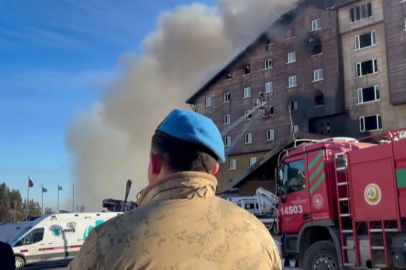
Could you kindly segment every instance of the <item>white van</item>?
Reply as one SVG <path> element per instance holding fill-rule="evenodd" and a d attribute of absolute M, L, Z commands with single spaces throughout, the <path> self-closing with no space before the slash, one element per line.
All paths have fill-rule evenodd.
<path fill-rule="evenodd" d="M 13 248 L 16 260 L 16 268 L 19 269 L 26 265 L 40 262 L 70 259 L 74 258 L 82 246 L 84 241 L 87 237 L 92 229 L 102 224 L 106 221 L 123 213 L 73 213 L 71 214 L 55 214 L 42 217 L 36 220 L 25 228 L 11 239 L 8 242 Z"/>

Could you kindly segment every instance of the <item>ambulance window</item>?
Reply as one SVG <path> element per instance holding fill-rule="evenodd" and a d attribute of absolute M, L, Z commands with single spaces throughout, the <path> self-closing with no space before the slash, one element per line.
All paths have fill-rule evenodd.
<path fill-rule="evenodd" d="M 284 194 L 288 194 L 304 190 L 305 188 L 305 164 L 304 160 L 298 160 L 284 165 L 284 175 L 283 184 Z"/>
<path fill-rule="evenodd" d="M 39 242 L 43 240 L 44 232 L 44 228 L 38 228 L 40 229 L 35 229 L 33 232 L 33 243 L 35 243 Z"/>

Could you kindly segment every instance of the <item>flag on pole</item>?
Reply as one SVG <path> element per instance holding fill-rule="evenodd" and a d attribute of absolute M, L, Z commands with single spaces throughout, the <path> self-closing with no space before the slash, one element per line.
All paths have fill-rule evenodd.
<path fill-rule="evenodd" d="M 58 185 L 58 190 L 61 191 L 62 189 L 62 187 Z"/>
<path fill-rule="evenodd" d="M 45 193 L 47 192 L 47 188 L 46 190 L 43 186 L 42 188 L 42 192 Z"/>
<path fill-rule="evenodd" d="M 31 189 L 34 185 L 34 182 L 33 184 L 32 180 L 29 179 L 28 185 Z"/>

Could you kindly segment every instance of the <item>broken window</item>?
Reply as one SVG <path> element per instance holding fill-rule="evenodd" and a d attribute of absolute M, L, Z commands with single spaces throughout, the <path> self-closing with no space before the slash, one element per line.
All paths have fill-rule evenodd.
<path fill-rule="evenodd" d="M 248 114 L 249 110 L 246 110 L 245 113 L 245 115 L 247 115 L 245 119 L 246 121 L 251 120 L 252 116 L 251 114 Z"/>
<path fill-rule="evenodd" d="M 320 41 L 317 42 L 312 45 L 312 55 L 314 55 L 312 56 L 317 55 L 322 53 L 322 45 Z"/>
<path fill-rule="evenodd" d="M 269 115 L 272 116 L 274 115 L 274 106 L 269 106 Z"/>
<path fill-rule="evenodd" d="M 266 70 L 271 69 L 272 69 L 273 65 L 272 64 L 272 59 L 268 59 L 266 60 L 265 61 L 265 68 Z"/>
<path fill-rule="evenodd" d="M 251 73 L 250 65 L 246 65 L 244 68 L 244 75 L 252 74 Z"/>
<path fill-rule="evenodd" d="M 232 79 L 233 77 L 232 73 L 227 73 L 226 78 L 227 79 Z"/>
<path fill-rule="evenodd" d="M 374 31 L 361 35 L 359 35 L 355 36 L 355 49 L 357 50 L 365 48 L 376 45 L 377 44 L 376 31 Z"/>
<path fill-rule="evenodd" d="M 293 38 L 295 36 L 295 32 L 293 28 L 292 28 L 288 30 L 287 33 L 287 39 Z"/>
<path fill-rule="evenodd" d="M 373 4 L 369 3 L 351 9 L 350 12 L 350 14 L 351 22 L 355 22 L 372 17 L 372 5 Z"/>
<path fill-rule="evenodd" d="M 360 131 L 363 132 L 368 131 L 372 131 L 381 130 L 382 128 L 382 126 L 381 115 L 375 115 L 371 116 L 364 116 L 359 118 L 360 124 Z"/>
<path fill-rule="evenodd" d="M 272 39 L 268 37 L 266 40 L 267 46 L 271 46 L 273 43 Z"/>
<path fill-rule="evenodd" d="M 362 62 L 358 62 L 356 65 L 357 71 L 357 75 L 358 77 L 376 73 L 378 72 L 378 66 L 377 59 L 374 59 L 366 61 Z"/>
<path fill-rule="evenodd" d="M 317 94 L 314 98 L 314 106 L 316 107 L 325 105 L 324 104 L 324 94 L 320 93 L 322 94 Z"/>
<path fill-rule="evenodd" d="M 376 101 L 380 100 L 379 85 L 375 85 L 375 86 L 365 88 L 361 88 L 357 90 L 358 92 L 358 102 L 359 104 Z"/>
<path fill-rule="evenodd" d="M 290 112 L 294 112 L 298 110 L 298 102 L 296 101 L 292 101 L 291 103 L 290 101 L 289 108 Z"/>

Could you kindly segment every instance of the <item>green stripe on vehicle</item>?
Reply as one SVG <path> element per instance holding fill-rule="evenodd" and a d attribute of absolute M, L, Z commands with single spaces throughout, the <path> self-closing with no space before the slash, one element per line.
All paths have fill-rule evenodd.
<path fill-rule="evenodd" d="M 402 170 L 398 170 L 396 171 L 397 185 L 398 189 L 405 188 L 406 188 L 406 169 Z"/>
<path fill-rule="evenodd" d="M 318 162 L 319 162 L 323 155 L 323 151 L 320 151 L 320 152 L 317 156 L 311 163 L 308 167 L 309 172 Z"/>
<path fill-rule="evenodd" d="M 314 193 L 319 187 L 325 179 L 325 174 L 323 173 L 318 181 L 310 190 L 310 194 Z"/>
<path fill-rule="evenodd" d="M 325 162 L 321 163 L 315 172 L 310 176 L 309 183 L 311 183 L 316 179 L 319 174 L 324 168 L 324 163 Z"/>

